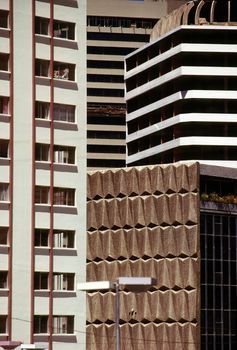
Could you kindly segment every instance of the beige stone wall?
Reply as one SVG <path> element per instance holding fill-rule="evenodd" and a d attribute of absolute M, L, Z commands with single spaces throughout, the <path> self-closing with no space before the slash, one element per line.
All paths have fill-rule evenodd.
<path fill-rule="evenodd" d="M 102 16 L 128 17 L 134 17 L 159 18 L 167 14 L 167 0 L 159 0 L 155 1 L 151 0 L 138 1 L 130 0 L 87 0 L 87 15 Z"/>
<path fill-rule="evenodd" d="M 199 348 L 199 214 L 199 171 L 197 163 L 184 164 L 180 164 L 122 169 L 92 172 L 88 174 L 88 191 L 87 274 L 87 281 L 111 280 L 115 281 L 118 276 L 151 276 L 157 279 L 157 285 L 146 292 L 136 293 L 121 291 L 121 348 L 139 350 L 167 349 L 172 350 L 194 350 Z M 108 349 L 115 349 L 115 328 L 114 323 L 115 307 L 114 292 L 101 293 L 96 292 L 88 294 L 87 300 L 87 350 Z"/>

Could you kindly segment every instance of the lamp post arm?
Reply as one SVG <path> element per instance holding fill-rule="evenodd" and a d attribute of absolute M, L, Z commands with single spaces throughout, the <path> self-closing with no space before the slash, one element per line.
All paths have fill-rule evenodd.
<path fill-rule="evenodd" d="M 119 288 L 119 284 L 120 283 L 116 282 L 115 287 L 115 305 L 116 312 L 115 314 L 116 318 L 115 322 L 116 338 L 116 350 L 120 350 L 120 323 L 119 325 L 120 319 L 120 297 Z"/>

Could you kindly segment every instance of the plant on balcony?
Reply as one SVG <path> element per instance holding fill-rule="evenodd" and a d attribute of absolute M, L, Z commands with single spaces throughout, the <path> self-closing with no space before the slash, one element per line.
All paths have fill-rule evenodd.
<path fill-rule="evenodd" d="M 216 193 L 217 192 L 213 192 L 209 194 L 205 193 L 202 193 L 200 197 L 201 201 L 207 201 L 219 203 L 230 204 L 237 204 L 237 195 L 230 194 L 222 196 Z"/>

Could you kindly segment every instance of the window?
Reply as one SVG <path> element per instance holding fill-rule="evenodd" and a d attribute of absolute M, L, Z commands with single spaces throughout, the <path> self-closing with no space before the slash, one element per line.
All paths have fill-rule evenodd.
<path fill-rule="evenodd" d="M 34 275 L 34 289 L 37 290 L 47 290 L 48 288 L 48 273 L 44 272 L 35 272 Z"/>
<path fill-rule="evenodd" d="M 49 145 L 45 144 L 36 144 L 35 147 L 35 160 L 38 161 L 48 161 L 49 159 Z"/>
<path fill-rule="evenodd" d="M 35 32 L 36 34 L 47 35 L 49 34 L 49 19 L 47 18 L 39 17 L 35 17 Z"/>
<path fill-rule="evenodd" d="M 53 333 L 56 334 L 73 334 L 74 332 L 74 316 L 54 316 L 53 319 Z"/>
<path fill-rule="evenodd" d="M 0 201 L 8 201 L 9 199 L 9 184 L 5 183 L 0 183 Z"/>
<path fill-rule="evenodd" d="M 49 188 L 45 186 L 36 186 L 35 189 L 35 203 L 42 204 L 48 204 L 49 194 Z"/>
<path fill-rule="evenodd" d="M 54 188 L 53 200 L 53 204 L 55 205 L 59 205 L 74 206 L 75 202 L 75 191 L 74 189 L 58 188 Z"/>
<path fill-rule="evenodd" d="M 5 315 L 0 315 L 0 334 L 6 334 L 7 332 L 7 316 Z"/>
<path fill-rule="evenodd" d="M 54 62 L 54 78 L 57 79 L 61 79 L 66 80 L 75 81 L 75 65 L 66 63 L 58 62 Z"/>
<path fill-rule="evenodd" d="M 8 241 L 8 227 L 0 227 L 0 245 L 7 245 Z"/>
<path fill-rule="evenodd" d="M 7 279 L 8 275 L 7 271 L 0 271 L 0 289 L 6 289 L 8 286 L 8 281 Z"/>
<path fill-rule="evenodd" d="M 47 333 L 48 331 L 48 316 L 36 315 L 38 316 L 34 316 L 34 333 L 36 334 Z"/>
<path fill-rule="evenodd" d="M 119 17 L 95 16 L 87 16 L 87 25 L 89 26 L 93 26 L 114 27 L 124 27 L 128 28 L 132 27 L 143 28 L 147 29 L 148 28 L 153 28 L 153 27 L 156 23 L 158 19 L 152 19 L 144 18 L 146 19 L 140 18 Z M 143 0 L 136 0 L 139 1 L 145 1 Z"/>
<path fill-rule="evenodd" d="M 49 103 L 42 102 L 38 101 L 36 101 L 35 106 L 35 118 L 44 119 L 49 119 Z"/>
<path fill-rule="evenodd" d="M 8 71 L 8 67 L 9 55 L 7 54 L 0 53 L 0 71 Z"/>
<path fill-rule="evenodd" d="M 67 22 L 59 21 L 54 21 L 53 27 L 54 31 L 54 37 L 67 39 L 71 40 L 75 40 L 75 25 L 76 24 Z"/>
<path fill-rule="evenodd" d="M 75 106 L 70 105 L 54 104 L 54 120 L 74 123 L 75 121 Z"/>
<path fill-rule="evenodd" d="M 2 10 L 0 10 L 0 28 L 8 28 L 8 11 Z"/>
<path fill-rule="evenodd" d="M 38 247 L 48 247 L 48 240 L 49 234 L 49 230 L 45 229 L 35 229 L 35 241 L 34 245 Z"/>
<path fill-rule="evenodd" d="M 7 140 L 1 140 L 0 138 L 0 158 L 8 158 L 8 151 L 9 141 Z"/>
<path fill-rule="evenodd" d="M 46 60 L 36 59 L 35 66 L 35 75 L 37 76 L 41 76 L 48 77 L 49 75 L 49 61 Z"/>
<path fill-rule="evenodd" d="M 62 230 L 64 231 L 54 230 L 54 247 L 57 248 L 74 248 L 75 244 L 74 245 L 75 236 L 75 232 L 66 230 L 68 231 Z"/>
<path fill-rule="evenodd" d="M 75 164 L 75 147 L 63 146 L 56 146 L 55 144 L 54 149 L 54 162 L 57 163 Z"/>
<path fill-rule="evenodd" d="M 54 273 L 53 284 L 54 287 L 52 288 L 55 290 L 74 290 L 74 283 L 75 275 L 72 273 Z"/>

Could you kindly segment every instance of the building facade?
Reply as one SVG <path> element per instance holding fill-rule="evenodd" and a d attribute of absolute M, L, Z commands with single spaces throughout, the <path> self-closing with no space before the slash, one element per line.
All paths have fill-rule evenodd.
<path fill-rule="evenodd" d="M 193 159 L 209 162 L 222 162 L 230 164 L 236 161 L 236 149 L 237 145 L 236 130 L 236 78 L 237 72 L 236 67 L 237 43 L 236 38 L 237 24 L 236 9 L 236 1 L 211 1 L 192 1 L 182 6 L 167 17 L 162 18 L 155 26 L 151 36 L 151 42 L 142 48 L 126 57 L 126 91 L 127 113 L 127 165 L 133 165 L 167 163 L 176 161 Z"/>
<path fill-rule="evenodd" d="M 173 350 L 235 350 L 237 343 L 237 301 L 236 297 L 237 225 L 237 170 L 189 162 L 129 168 L 89 172 L 88 176 L 87 271 L 87 281 L 114 280 L 121 276 L 133 277 L 150 276 L 157 279 L 157 284 L 146 292 L 134 293 L 125 289 L 120 292 L 120 319 L 121 349 L 146 350 L 160 349 Z M 115 294 L 111 291 L 95 291 L 88 293 L 87 332 L 87 350 L 115 349 Z"/>
<path fill-rule="evenodd" d="M 85 251 L 86 247 L 85 226 L 86 115 L 86 1 L 67 0 L 63 1 L 18 0 L 0 0 L 0 341 L 16 340 L 25 343 L 45 343 L 48 349 L 76 349 L 85 347 L 85 334 L 79 331 L 85 320 L 85 308 L 84 303 L 79 304 L 76 295 L 76 280 L 85 280 Z"/>
<path fill-rule="evenodd" d="M 155 1 L 151 0 L 138 1 L 128 0 L 87 0 L 87 94 L 88 102 L 87 109 L 88 113 L 87 120 L 87 149 L 88 169 L 121 167 L 125 166 L 126 150 L 126 130 L 125 121 L 126 109 L 124 97 L 124 57 L 136 49 L 141 47 L 149 41 L 150 35 L 153 27 L 159 18 L 165 15 L 170 11 L 184 2 L 183 0 L 172 1 L 168 0 L 163 1 L 159 0 Z"/>

